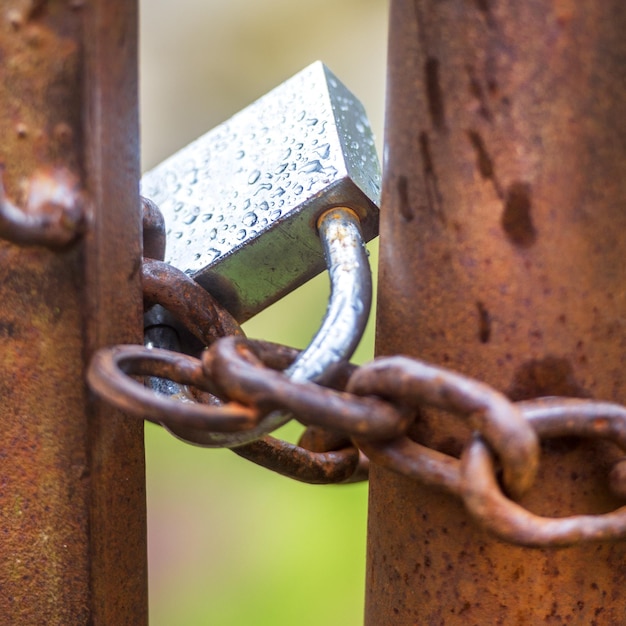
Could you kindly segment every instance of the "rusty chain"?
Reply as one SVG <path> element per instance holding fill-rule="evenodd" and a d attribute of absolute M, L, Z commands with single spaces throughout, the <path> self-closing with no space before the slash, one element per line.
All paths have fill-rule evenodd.
<path fill-rule="evenodd" d="M 163 304 L 205 347 L 199 358 L 166 350 L 132 346 L 116 346 L 98 351 L 91 363 L 87 376 L 92 389 L 107 401 L 138 418 L 160 423 L 184 440 L 201 445 L 219 446 L 219 433 L 235 433 L 258 427 L 274 410 L 290 411 L 306 428 L 297 446 L 267 435 L 232 450 L 241 456 L 294 479 L 312 483 L 342 483 L 366 479 L 369 461 L 459 497 L 479 524 L 509 542 L 530 546 L 562 546 L 585 541 L 623 538 L 626 534 L 626 506 L 605 514 L 550 518 L 537 516 L 515 502 L 533 486 L 539 463 L 539 440 L 563 437 L 604 438 L 626 451 L 626 408 L 612 403 L 568 398 L 547 398 L 515 403 L 490 386 L 454 372 L 404 356 L 381 357 L 361 367 L 345 364 L 324 386 L 308 382 L 293 382 L 283 372 L 297 356 L 297 350 L 265 342 L 248 340 L 232 317 L 203 289 L 185 275 L 159 261 L 145 259 L 143 276 L 146 304 Z M 458 458 L 425 446 L 411 438 L 411 428 L 426 405 L 461 416 L 475 433 Z M 189 392 L 184 399 L 157 394 L 132 377 L 162 377 L 184 385 Z M 609 486 L 618 497 L 626 498 L 625 461 L 616 463 L 609 477 Z M 144 247 L 158 256 L 161 245 L 153 241 Z M 152 208 L 144 203 L 144 223 Z M 158 223 L 149 237 L 158 236 Z"/>

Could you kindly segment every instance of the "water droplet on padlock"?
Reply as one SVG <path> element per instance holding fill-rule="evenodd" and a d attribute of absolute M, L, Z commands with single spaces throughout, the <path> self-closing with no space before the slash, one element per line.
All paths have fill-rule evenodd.
<path fill-rule="evenodd" d="M 207 251 L 207 258 L 208 262 L 211 262 L 216 260 L 221 254 L 221 253 L 218 249 L 214 248 L 209 248 Z"/>
<path fill-rule="evenodd" d="M 256 214 L 254 212 L 250 212 L 246 214 L 245 214 L 242 219 L 243 224 L 249 227 L 253 226 L 257 223 L 258 219 Z"/>
<path fill-rule="evenodd" d="M 190 225 L 194 223 L 198 217 L 200 212 L 200 207 L 196 207 L 198 206 L 192 208 L 189 214 L 183 219 L 183 223 L 187 225 Z"/>
<path fill-rule="evenodd" d="M 328 159 L 330 155 L 330 144 L 327 143 L 323 145 L 316 149 L 316 153 L 320 158 L 321 159 Z"/>
<path fill-rule="evenodd" d="M 248 184 L 252 185 L 256 183 L 259 179 L 262 173 L 258 170 L 254 170 L 250 175 L 248 179 Z"/>
<path fill-rule="evenodd" d="M 183 187 L 187 187 L 192 186 L 196 184 L 198 180 L 198 169 L 195 167 L 193 162 L 189 163 L 189 168 L 181 178 L 181 183 Z"/>
<path fill-rule="evenodd" d="M 323 167 L 319 160 L 308 161 L 304 166 L 301 167 L 300 171 L 305 174 L 309 174 L 317 172 L 322 172 L 324 168 Z"/>

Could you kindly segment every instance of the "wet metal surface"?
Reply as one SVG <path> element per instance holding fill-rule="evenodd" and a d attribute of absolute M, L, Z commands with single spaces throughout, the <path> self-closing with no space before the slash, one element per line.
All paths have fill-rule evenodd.
<path fill-rule="evenodd" d="M 626 91 L 624 75 L 626 8 L 620 0 L 599 3 L 427 1 L 393 1 L 391 11 L 385 177 L 383 185 L 377 348 L 379 354 L 408 354 L 483 380 L 517 400 L 552 394 L 600 398 L 623 403 L 626 295 L 623 256 L 626 228 L 626 162 L 623 114 Z M 457 499 L 374 465 L 370 468 L 370 507 L 367 576 L 366 624 L 373 626 L 423 624 L 621 623 L 625 612 L 626 543 L 602 543 L 557 549 L 522 548 L 495 540 L 473 522 Z M 608 490 L 606 476 L 621 451 L 605 441 L 545 441 L 537 485 L 520 502 L 535 513 L 547 517 L 610 512 L 624 503 Z M 446 454 L 457 454 L 471 433 L 461 422 L 425 409 L 411 437 Z"/>
<path fill-rule="evenodd" d="M 319 62 L 310 66 L 216 128 L 180 151 L 142 177 L 142 193 L 156 203 L 164 214 L 168 242 L 165 260 L 194 278 L 216 297 L 241 323 L 323 270 L 324 258 L 315 226 L 321 213 L 334 206 L 348 206 L 358 213 L 365 241 L 377 235 L 380 170 L 370 126 L 361 104 L 323 64 Z"/>

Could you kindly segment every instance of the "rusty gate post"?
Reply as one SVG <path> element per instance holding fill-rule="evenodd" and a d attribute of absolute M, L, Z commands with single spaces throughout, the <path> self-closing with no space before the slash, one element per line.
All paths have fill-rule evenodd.
<path fill-rule="evenodd" d="M 626 402 L 626 261 L 626 37 L 626 4 L 621 0 L 575 2 L 570 0 L 393 0 L 391 10 L 385 173 L 381 230 L 378 354 L 407 353 L 484 380 L 517 400 L 544 395 L 568 395 Z M 372 626 L 414 624 L 623 624 L 626 613 L 626 543 L 600 543 L 561 549 L 527 549 L 500 542 L 479 529 L 456 499 L 375 467 L 371 474 L 367 580 L 366 623 Z M 618 506 L 604 485 L 614 450 L 569 439 L 543 448 L 541 477 L 521 503 L 544 516 L 604 512 Z M 468 434 L 451 418 L 433 412 L 424 415 L 414 436 L 442 450 L 455 453 Z"/>
<path fill-rule="evenodd" d="M 4 624 L 132 624 L 147 624 L 143 429 L 88 395 L 83 374 L 91 353 L 101 345 L 141 341 L 140 235 L 137 88 L 137 1 L 127 0 L 6 0 L 0 8 L 0 162 L 6 196 L 0 202 L 30 210 L 57 211 L 76 181 L 80 199 L 73 206 L 84 211 L 83 231 L 75 242 L 60 250 L 0 242 L 0 366 L 2 442 L 0 446 L 0 622 Z"/>

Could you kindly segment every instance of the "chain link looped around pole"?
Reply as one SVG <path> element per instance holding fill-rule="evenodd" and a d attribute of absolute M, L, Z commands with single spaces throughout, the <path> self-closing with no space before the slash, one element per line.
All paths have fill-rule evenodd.
<path fill-rule="evenodd" d="M 527 427 L 540 439 L 560 437 L 606 438 L 626 451 L 626 408 L 614 404 L 557 397 L 513 404 L 483 383 L 404 357 L 382 358 L 360 368 L 347 367 L 341 377 L 346 378 L 348 392 L 308 383 L 295 383 L 280 372 L 293 358 L 295 351 L 271 344 L 230 337 L 219 340 L 204 352 L 202 360 L 167 351 L 133 346 L 120 346 L 101 350 L 90 366 L 89 382 L 96 393 L 134 416 L 194 432 L 234 432 L 254 427 L 269 413 L 279 408 L 288 410 L 309 428 L 298 446 L 267 436 L 233 450 L 246 458 L 295 479 L 313 483 L 350 482 L 366 477 L 367 457 L 382 466 L 461 497 L 470 513 L 486 528 L 509 542 L 533 546 L 560 546 L 592 540 L 617 539 L 626 536 L 626 507 L 600 515 L 580 515 L 555 519 L 536 516 L 503 495 L 497 479 L 495 457 L 504 469 L 507 463 L 523 468 L 523 449 L 506 436 L 510 429 L 497 430 L 503 416 L 515 415 L 521 434 Z M 459 459 L 423 446 L 406 435 L 420 402 L 464 414 L 476 432 Z M 227 401 L 219 405 L 216 400 L 191 403 L 158 395 L 132 379 L 132 375 L 161 376 L 210 392 Z M 530 488 L 537 465 L 536 439 L 528 438 L 528 476 L 520 468 L 512 476 L 522 476 L 522 488 Z M 610 484 L 619 496 L 624 492 L 618 463 Z M 389 384 L 380 373 L 386 371 L 396 383 Z M 500 413 L 484 417 L 495 406 Z M 374 387 L 378 396 L 353 394 L 371 393 Z"/>
<path fill-rule="evenodd" d="M 198 358 L 166 350 L 134 346 L 116 346 L 98 351 L 90 364 L 88 375 L 89 386 L 101 397 L 134 417 L 160 423 L 183 441 L 209 447 L 230 446 L 238 455 L 286 476 L 309 483 L 343 483 L 367 479 L 368 461 L 459 497 L 479 524 L 504 540 L 521 545 L 543 547 L 569 545 L 587 541 L 623 539 L 626 535 L 626 506 L 608 513 L 557 518 L 539 517 L 516 502 L 533 486 L 539 463 L 540 440 L 562 437 L 607 439 L 626 452 L 626 408 L 612 403 L 568 398 L 544 398 L 515 404 L 490 386 L 457 373 L 403 356 L 383 357 L 361 367 L 343 364 L 323 386 L 309 382 L 293 382 L 284 372 L 297 357 L 297 349 L 246 339 L 236 321 L 199 284 L 158 260 L 145 259 L 143 275 L 146 305 L 163 304 L 179 323 L 206 348 Z M 422 408 L 429 406 L 461 417 L 475 433 L 458 458 L 423 445 L 411 437 Z M 234 447 L 232 434 L 253 430 L 262 433 L 264 420 L 277 411 L 288 411 L 307 428 L 297 445 L 261 433 L 255 441 Z M 160 377 L 180 384 L 181 397 L 161 395 L 133 377 Z M 626 461 L 618 461 L 609 474 L 609 487 L 617 497 L 626 500 Z M 161 257 L 159 242 L 147 241 L 144 248 Z M 156 226 L 148 237 L 160 235 Z"/>

